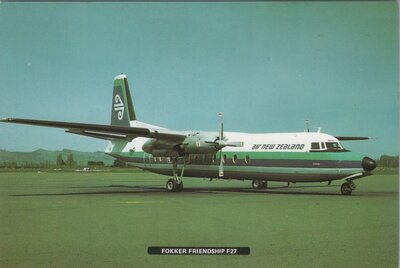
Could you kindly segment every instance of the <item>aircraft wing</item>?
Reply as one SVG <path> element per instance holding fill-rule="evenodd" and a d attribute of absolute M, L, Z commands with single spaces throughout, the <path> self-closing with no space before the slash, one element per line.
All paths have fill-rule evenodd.
<path fill-rule="evenodd" d="M 341 141 L 359 140 L 366 140 L 370 139 L 369 137 L 365 137 L 351 136 L 336 136 L 334 137 Z"/>
<path fill-rule="evenodd" d="M 98 138 L 112 140 L 118 139 L 131 141 L 134 137 L 145 137 L 179 143 L 183 141 L 187 136 L 184 132 L 162 129 L 153 129 L 140 127 L 118 126 L 108 125 L 90 124 L 66 122 L 37 120 L 29 119 L 6 118 L 0 120 L 0 122 L 23 124 L 42 126 L 66 129 L 66 132 Z"/>

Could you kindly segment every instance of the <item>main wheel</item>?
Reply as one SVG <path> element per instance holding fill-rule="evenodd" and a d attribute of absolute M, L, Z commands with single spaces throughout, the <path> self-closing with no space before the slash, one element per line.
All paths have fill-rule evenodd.
<path fill-rule="evenodd" d="M 265 189 L 267 184 L 267 182 L 263 180 L 253 180 L 252 183 L 252 188 L 255 189 Z"/>
<path fill-rule="evenodd" d="M 342 184 L 341 187 L 341 193 L 344 195 L 351 195 L 352 193 L 353 188 L 352 187 L 350 183 L 346 182 Z"/>
<path fill-rule="evenodd" d="M 177 184 L 176 180 L 172 179 L 169 179 L 166 184 L 166 188 L 168 192 L 176 192 L 178 188 L 178 184 Z"/>

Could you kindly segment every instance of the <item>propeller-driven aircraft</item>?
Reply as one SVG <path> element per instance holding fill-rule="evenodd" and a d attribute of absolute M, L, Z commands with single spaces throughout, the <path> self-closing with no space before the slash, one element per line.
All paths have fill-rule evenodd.
<path fill-rule="evenodd" d="M 256 134 L 233 132 L 224 132 L 222 112 L 219 116 L 219 131 L 212 132 L 192 130 L 186 131 L 176 131 L 144 123 L 137 120 L 126 76 L 122 74 L 115 77 L 114 82 L 110 125 L 89 124 L 53 121 L 10 118 L 0 119 L 1 122 L 63 128 L 70 133 L 108 140 L 109 142 L 105 152 L 114 157 L 142 169 L 173 177 L 166 182 L 166 190 L 170 192 L 178 192 L 183 190 L 182 177 L 193 177 L 246 180 L 251 180 L 253 189 L 266 189 L 268 181 L 278 181 L 290 183 L 303 182 L 330 182 L 334 180 L 345 180 L 340 189 L 343 195 L 350 195 L 355 188 L 354 180 L 370 175 L 376 166 L 376 162 L 371 158 L 349 151 L 342 146 L 340 141 L 347 140 L 365 140 L 369 137 L 333 136 L 319 132 L 279 133 L 266 133 Z"/>

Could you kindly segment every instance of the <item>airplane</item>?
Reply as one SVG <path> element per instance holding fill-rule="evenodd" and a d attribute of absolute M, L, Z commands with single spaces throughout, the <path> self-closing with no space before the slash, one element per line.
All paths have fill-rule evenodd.
<path fill-rule="evenodd" d="M 138 121 L 136 116 L 126 75 L 120 74 L 114 78 L 110 125 L 106 125 L 11 118 L 3 118 L 0 122 L 52 127 L 65 129 L 69 133 L 107 140 L 109 141 L 104 153 L 141 169 L 160 174 L 172 176 L 166 183 L 166 191 L 171 192 L 179 192 L 183 190 L 183 177 L 195 177 L 217 179 L 251 180 L 252 189 L 266 189 L 269 180 L 289 183 L 304 182 L 328 182 L 329 186 L 333 180 L 343 180 L 340 190 L 343 195 L 351 195 L 356 186 L 353 181 L 373 174 L 370 172 L 376 168 L 376 162 L 369 157 L 349 151 L 343 147 L 340 141 L 357 140 L 365 140 L 369 137 L 334 136 L 319 132 L 277 133 L 256 133 L 224 132 L 222 112 L 218 114 L 219 131 L 200 131 L 194 130 L 182 131 L 172 130 Z"/>

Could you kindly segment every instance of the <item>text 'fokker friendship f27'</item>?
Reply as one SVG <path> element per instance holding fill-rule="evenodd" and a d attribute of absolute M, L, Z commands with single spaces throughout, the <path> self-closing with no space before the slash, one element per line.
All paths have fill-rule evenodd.
<path fill-rule="evenodd" d="M 318 132 L 313 132 L 262 134 L 254 134 L 223 131 L 222 114 L 219 114 L 219 131 L 212 132 L 198 131 L 175 131 L 144 123 L 137 120 L 128 86 L 126 75 L 118 75 L 114 81 L 111 117 L 111 125 L 104 125 L 8 118 L 0 121 L 5 122 L 64 128 L 67 132 L 101 139 L 110 140 L 105 153 L 142 169 L 161 174 L 173 176 L 167 181 L 166 188 L 169 192 L 182 191 L 183 187 L 182 177 L 197 177 L 248 180 L 252 180 L 252 187 L 256 189 L 266 188 L 268 181 L 297 182 L 317 182 L 339 180 L 343 178 L 344 182 L 341 187 L 341 194 L 350 195 L 355 188 L 354 180 L 370 175 L 376 164 L 374 160 L 349 151 L 343 148 L 339 141 L 369 139 L 365 137 L 336 137 Z"/>

